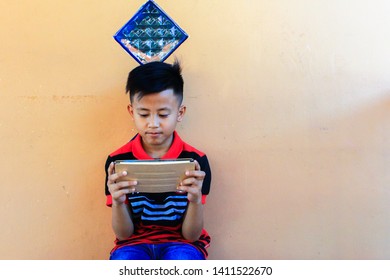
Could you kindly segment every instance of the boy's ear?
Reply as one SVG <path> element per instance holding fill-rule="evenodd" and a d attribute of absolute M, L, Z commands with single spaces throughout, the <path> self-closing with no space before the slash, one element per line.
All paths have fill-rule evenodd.
<path fill-rule="evenodd" d="M 186 111 L 186 107 L 185 105 L 181 105 L 179 109 L 177 120 L 177 122 L 181 122 L 183 119 Z"/>
<path fill-rule="evenodd" d="M 132 118 L 133 120 L 134 118 L 134 112 L 133 108 L 131 104 L 130 103 L 127 107 L 127 109 L 129 113 Z"/>

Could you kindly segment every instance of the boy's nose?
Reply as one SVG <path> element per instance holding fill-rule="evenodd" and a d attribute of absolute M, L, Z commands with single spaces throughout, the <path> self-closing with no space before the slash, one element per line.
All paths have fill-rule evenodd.
<path fill-rule="evenodd" d="M 152 116 L 149 122 L 149 126 L 150 128 L 154 128 L 159 126 L 159 122 L 158 117 L 154 117 Z"/>

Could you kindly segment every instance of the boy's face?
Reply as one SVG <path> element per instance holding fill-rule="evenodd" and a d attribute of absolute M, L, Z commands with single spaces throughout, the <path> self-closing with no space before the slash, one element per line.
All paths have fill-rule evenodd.
<path fill-rule="evenodd" d="M 128 110 L 134 121 L 136 128 L 141 136 L 144 147 L 147 152 L 157 152 L 163 150 L 167 151 L 171 145 L 173 138 L 173 132 L 175 131 L 177 123 L 181 121 L 185 113 L 186 107 L 179 104 L 179 102 L 172 89 L 168 89 L 160 92 L 144 95 L 139 101 L 137 93 L 134 97 L 132 104 L 128 105 Z"/>

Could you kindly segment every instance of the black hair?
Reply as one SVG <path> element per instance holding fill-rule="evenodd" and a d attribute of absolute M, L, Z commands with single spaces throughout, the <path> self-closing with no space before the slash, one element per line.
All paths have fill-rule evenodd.
<path fill-rule="evenodd" d="M 174 64 L 170 64 L 162 62 L 152 62 L 136 67 L 129 73 L 125 92 L 130 94 L 130 101 L 133 102 L 135 94 L 138 94 L 137 98 L 139 99 L 148 94 L 160 92 L 168 89 L 172 89 L 180 104 L 183 99 L 183 90 L 184 82 L 181 73 L 181 67 L 177 59 Z"/>

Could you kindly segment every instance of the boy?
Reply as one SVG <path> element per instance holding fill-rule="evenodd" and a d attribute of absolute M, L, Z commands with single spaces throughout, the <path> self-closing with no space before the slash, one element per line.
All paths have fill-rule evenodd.
<path fill-rule="evenodd" d="M 183 82 L 180 65 L 177 61 L 172 65 L 161 62 L 152 62 L 137 67 L 129 73 L 126 90 L 130 95 L 130 103 L 127 108 L 133 120 L 138 133 L 132 140 L 116 151 L 110 154 L 106 162 L 106 183 L 105 190 L 107 198 L 107 205 L 112 207 L 112 227 L 116 237 L 116 245 L 111 252 L 110 259 L 135 259 L 139 260 L 150 259 L 205 259 L 210 241 L 209 235 L 203 228 L 203 205 L 209 192 L 211 180 L 211 172 L 206 155 L 182 141 L 175 130 L 178 122 L 182 121 L 187 108 L 182 104 L 183 96 Z M 115 181 L 126 174 L 115 173 L 113 161 L 127 159 L 175 159 L 177 158 L 193 158 L 196 162 L 195 170 L 186 172 L 186 178 L 181 182 L 177 192 L 165 193 L 137 193 L 137 181 Z"/>

